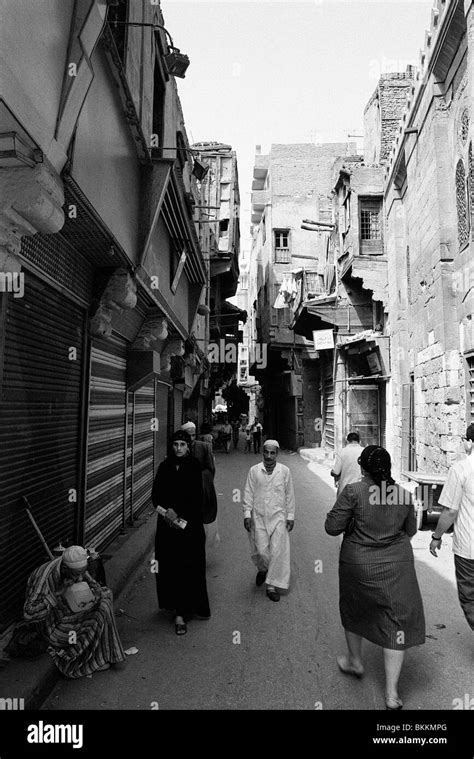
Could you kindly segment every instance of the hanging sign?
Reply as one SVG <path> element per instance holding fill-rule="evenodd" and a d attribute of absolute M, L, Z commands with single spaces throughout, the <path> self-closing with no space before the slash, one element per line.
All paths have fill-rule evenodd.
<path fill-rule="evenodd" d="M 329 349 L 334 348 L 334 334 L 332 328 L 327 330 L 317 330 L 313 331 L 313 335 L 314 349 L 317 350 Z"/>

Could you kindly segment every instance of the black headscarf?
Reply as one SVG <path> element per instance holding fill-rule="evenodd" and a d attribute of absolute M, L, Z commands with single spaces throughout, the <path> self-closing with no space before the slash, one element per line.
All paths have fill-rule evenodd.
<path fill-rule="evenodd" d="M 174 452 L 173 447 L 173 443 L 178 440 L 186 442 L 188 445 L 188 455 L 190 455 L 191 449 L 191 439 L 187 432 L 183 430 L 178 430 L 172 434 L 169 440 L 169 444 L 168 448 L 169 452 L 169 457 L 177 463 L 180 463 L 185 457 L 178 457 Z"/>
<path fill-rule="evenodd" d="M 396 484 L 391 475 L 391 460 L 390 455 L 387 450 L 380 446 L 374 445 L 370 445 L 364 448 L 360 456 L 360 466 L 371 476 L 375 483 L 379 485 L 384 481 L 391 485 Z"/>

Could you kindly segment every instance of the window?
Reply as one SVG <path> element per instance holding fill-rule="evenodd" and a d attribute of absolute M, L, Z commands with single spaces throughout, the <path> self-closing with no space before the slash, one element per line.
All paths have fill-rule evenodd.
<path fill-rule="evenodd" d="M 290 234 L 288 229 L 284 230 L 274 230 L 275 263 L 291 263 L 291 257 L 289 239 Z"/>
<path fill-rule="evenodd" d="M 458 224 L 458 239 L 460 248 L 463 248 L 467 244 L 469 235 L 468 208 L 467 201 L 467 192 L 465 170 L 464 165 L 462 160 L 459 160 L 456 167 L 455 181 L 456 189 L 456 201 Z"/>
<path fill-rule="evenodd" d="M 322 279 L 317 272 L 305 272 L 305 280 L 306 286 L 304 296 L 306 298 L 314 297 L 321 294 L 323 291 L 322 283 Z"/>
<path fill-rule="evenodd" d="M 360 243 L 360 252 L 363 254 L 383 254 L 382 239 L 382 202 L 381 198 L 359 198 L 359 205 Z"/>
<path fill-rule="evenodd" d="M 380 208 L 361 208 L 361 240 L 381 240 Z"/>
<path fill-rule="evenodd" d="M 467 391 L 467 424 L 474 422 L 474 355 L 470 355 L 472 356 L 466 357 L 467 367 L 466 377 Z"/>

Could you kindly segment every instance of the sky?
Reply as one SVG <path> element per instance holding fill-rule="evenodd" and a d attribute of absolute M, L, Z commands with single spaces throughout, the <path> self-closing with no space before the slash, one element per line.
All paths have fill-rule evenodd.
<path fill-rule="evenodd" d="M 246 258 L 250 245 L 250 212 L 252 175 L 256 144 L 261 146 L 264 155 L 273 143 L 355 141 L 362 150 L 364 140 L 347 137 L 363 134 L 363 112 L 382 72 L 404 71 L 409 63 L 418 65 L 420 49 L 424 47 L 425 31 L 430 25 L 432 0 L 303 0 L 221 0 L 215 3 L 204 0 L 160 0 L 164 21 L 176 47 L 189 56 L 191 62 L 184 79 L 177 80 L 189 141 L 193 142 L 214 140 L 230 144 L 237 153 L 241 202 L 241 248 Z"/>

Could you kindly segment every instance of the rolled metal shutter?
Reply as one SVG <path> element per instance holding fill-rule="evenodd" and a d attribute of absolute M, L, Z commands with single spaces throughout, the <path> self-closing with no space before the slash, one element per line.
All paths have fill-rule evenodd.
<path fill-rule="evenodd" d="M 8 297 L 6 313 L 2 392 L 0 410 L 0 478 L 2 495 L 0 505 L 0 619 L 4 622 L 13 617 L 21 607 L 26 580 L 30 572 L 49 557 L 20 503 L 21 496 L 26 495 L 30 501 L 32 512 L 51 551 L 61 541 L 77 541 L 77 504 L 71 491 L 79 491 L 79 464 L 81 432 L 81 378 L 83 359 L 83 340 L 86 312 L 61 293 L 28 271 L 25 278 L 25 292 L 22 298 Z"/>
<path fill-rule="evenodd" d="M 126 397 L 126 342 L 117 338 L 110 338 L 106 340 L 95 339 L 92 344 L 91 359 L 87 483 L 85 527 L 85 545 L 101 550 L 117 535 L 123 524 L 124 502 L 125 440 Z"/>
<path fill-rule="evenodd" d="M 154 472 L 155 398 L 155 380 L 151 381 L 133 393 L 129 393 L 128 412 L 127 470 L 127 515 L 130 516 L 130 502 L 132 505 L 133 518 L 137 516 L 146 506 L 150 498 Z"/>
<path fill-rule="evenodd" d="M 334 450 L 335 445 L 334 416 L 334 405 L 335 401 L 334 394 L 334 385 L 332 373 L 332 365 L 327 363 L 323 384 L 323 390 L 324 394 L 323 399 L 324 427 L 324 445 L 332 450 Z"/>

